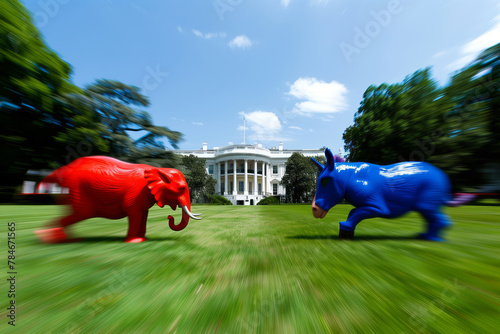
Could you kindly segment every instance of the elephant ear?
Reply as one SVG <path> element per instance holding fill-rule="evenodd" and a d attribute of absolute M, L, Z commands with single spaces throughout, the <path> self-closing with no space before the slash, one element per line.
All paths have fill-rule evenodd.
<path fill-rule="evenodd" d="M 171 176 L 163 171 L 154 167 L 153 169 L 148 169 L 144 171 L 144 177 L 147 182 L 147 185 L 151 192 L 153 196 L 154 196 L 159 207 L 163 208 L 166 203 L 162 202 L 166 197 L 162 194 L 169 189 L 167 185 L 171 183 Z"/>

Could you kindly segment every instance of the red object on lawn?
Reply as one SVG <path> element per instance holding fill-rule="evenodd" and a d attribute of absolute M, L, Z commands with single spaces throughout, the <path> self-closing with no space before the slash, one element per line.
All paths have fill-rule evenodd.
<path fill-rule="evenodd" d="M 70 190 L 66 202 L 71 206 L 71 212 L 67 215 L 56 219 L 49 228 L 34 232 L 42 242 L 49 243 L 67 242 L 69 240 L 66 234 L 67 227 L 80 221 L 95 217 L 114 219 L 129 218 L 128 232 L 125 242 L 137 243 L 145 240 L 146 226 L 149 209 L 156 203 L 161 207 L 168 204 L 174 211 L 178 207 L 183 209 L 181 222 L 176 225 L 172 216 L 168 216 L 170 228 L 175 231 L 179 231 L 185 228 L 189 222 L 189 218 L 200 219 L 199 214 L 192 214 L 188 185 L 182 173 L 175 169 L 167 168 L 159 168 L 143 164 L 131 164 L 113 158 L 102 156 L 81 157 L 67 165 L 56 170 L 45 178 L 37 187 L 45 183 L 56 183 Z"/>

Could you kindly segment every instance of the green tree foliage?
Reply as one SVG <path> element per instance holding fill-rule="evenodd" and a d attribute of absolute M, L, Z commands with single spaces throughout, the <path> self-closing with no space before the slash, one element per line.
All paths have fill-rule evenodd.
<path fill-rule="evenodd" d="M 215 194 L 213 195 L 208 195 L 206 196 L 207 200 L 207 203 L 215 205 L 232 205 L 231 201 L 220 195 Z"/>
<path fill-rule="evenodd" d="M 166 137 L 172 147 L 177 148 L 177 144 L 182 138 L 181 133 L 171 130 L 166 127 L 154 125 L 150 115 L 144 111 L 137 110 L 138 107 L 148 107 L 150 103 L 148 98 L 140 93 L 139 88 L 111 80 L 99 80 L 88 86 L 80 94 L 68 94 L 63 99 L 66 106 L 74 111 L 73 126 L 57 137 L 58 140 L 75 145 L 82 140 L 92 143 L 94 150 L 127 161 L 137 163 L 145 163 L 165 167 L 175 167 L 177 163 L 175 156 L 171 151 L 167 151 L 163 143 L 159 139 Z M 135 140 L 131 139 L 130 133 L 142 133 L 141 137 Z"/>
<path fill-rule="evenodd" d="M 59 160 L 66 155 L 65 144 L 57 142 L 53 139 L 66 125 L 71 118 L 71 114 L 59 100 L 62 96 L 80 91 L 70 81 L 71 67 L 46 46 L 33 23 L 29 14 L 19 1 L 1 1 L 0 6 L 0 157 L 0 177 L 3 186 L 12 187 L 19 183 L 27 168 L 36 168 L 47 167 L 47 161 Z"/>
<path fill-rule="evenodd" d="M 267 197 L 258 202 L 257 205 L 279 205 L 280 203 L 280 201 L 276 198 L 278 197 L 271 196 L 269 197 Z"/>
<path fill-rule="evenodd" d="M 349 153 L 348 160 L 353 161 L 365 161 L 382 164 L 395 163 L 414 155 L 417 143 L 424 138 L 433 134 L 434 129 L 439 127 L 437 115 L 439 111 L 437 99 L 440 93 L 436 83 L 430 78 L 430 69 L 425 69 L 416 72 L 405 79 L 402 83 L 389 85 L 370 86 L 365 92 L 359 108 L 355 116 L 354 124 L 346 129 L 343 136 L 345 148 Z"/>
<path fill-rule="evenodd" d="M 450 83 L 444 87 L 438 87 L 431 77 L 430 69 L 419 70 L 400 83 L 389 85 L 370 86 L 365 92 L 359 108 L 355 115 L 354 124 L 345 130 L 343 137 L 349 161 L 364 161 L 381 164 L 389 164 L 404 161 L 429 161 L 447 172 L 456 187 L 475 186 L 489 181 L 481 178 L 485 167 L 498 168 L 500 155 L 500 127 L 499 120 L 500 96 L 500 44 L 486 50 L 471 64 L 454 75 Z"/>
<path fill-rule="evenodd" d="M 177 163 L 176 155 L 166 149 L 161 139 L 166 137 L 171 147 L 176 148 L 182 137 L 181 133 L 153 124 L 151 117 L 147 112 L 138 109 L 150 106 L 149 100 L 135 87 L 111 80 L 99 80 L 83 89 L 77 87 L 71 83 L 71 66 L 62 60 L 45 44 L 26 9 L 18 0 L 0 1 L 0 157 L 1 192 L 12 193 L 22 181 L 28 169 L 55 168 L 84 155 L 104 154 L 128 161 L 166 167 L 175 167 Z"/>
<path fill-rule="evenodd" d="M 451 172 L 454 178 L 461 184 L 471 187 L 475 187 L 479 184 L 486 184 L 497 183 L 500 176 L 500 43 L 481 53 L 474 62 L 453 76 L 451 82 L 444 90 L 448 105 L 448 109 L 444 116 L 445 122 L 444 132 L 449 135 L 445 136 L 440 145 L 436 145 L 436 152 L 443 156 L 441 163 L 443 168 Z M 430 161 L 436 163 L 437 159 L 431 157 Z M 456 152 L 455 155 L 443 152 Z M 500 191 L 498 188 L 489 191 Z M 443 150 L 439 151 L 442 146 Z"/>
<path fill-rule="evenodd" d="M 306 157 L 299 153 L 295 152 L 286 162 L 286 171 L 281 182 L 286 188 L 286 202 L 296 203 L 311 202 L 314 196 L 317 176 L 317 167 L 311 162 L 310 158 Z"/>
<path fill-rule="evenodd" d="M 182 164 L 181 169 L 185 177 L 188 184 L 192 203 L 193 202 L 206 202 L 207 196 L 215 194 L 215 188 L 216 180 L 211 176 L 206 173 L 204 160 L 193 155 L 183 156 L 181 164 Z"/>

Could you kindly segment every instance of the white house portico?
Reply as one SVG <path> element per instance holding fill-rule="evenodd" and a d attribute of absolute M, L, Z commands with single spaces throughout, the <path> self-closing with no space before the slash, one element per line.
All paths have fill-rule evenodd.
<path fill-rule="evenodd" d="M 230 145 L 220 148 L 216 147 L 210 150 L 204 142 L 201 150 L 180 150 L 176 152 L 182 155 L 194 155 L 205 160 L 206 171 L 216 179 L 216 193 L 221 195 L 230 200 L 233 204 L 244 205 L 254 205 L 267 196 L 278 196 L 285 195 L 285 189 L 280 183 L 285 173 L 285 163 L 293 153 L 298 152 L 309 157 L 323 155 L 323 150 L 284 150 L 281 142 L 278 148 L 274 147 L 270 149 L 264 148 L 260 145 Z"/>

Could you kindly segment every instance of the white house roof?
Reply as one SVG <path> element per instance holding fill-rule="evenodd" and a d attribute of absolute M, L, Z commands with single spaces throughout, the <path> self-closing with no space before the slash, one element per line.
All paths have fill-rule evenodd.
<path fill-rule="evenodd" d="M 183 155 L 194 155 L 200 158 L 210 159 L 214 159 L 218 160 L 220 158 L 239 157 L 237 158 L 249 157 L 249 158 L 258 156 L 270 159 L 275 158 L 289 158 L 293 153 L 298 152 L 305 156 L 311 157 L 325 154 L 322 149 L 303 149 L 287 150 L 283 149 L 283 145 L 281 142 L 278 148 L 274 147 L 270 149 L 262 147 L 262 145 L 248 145 L 244 144 L 232 145 L 210 149 L 209 150 L 205 142 L 202 149 L 196 150 L 177 150 L 176 153 Z"/>

